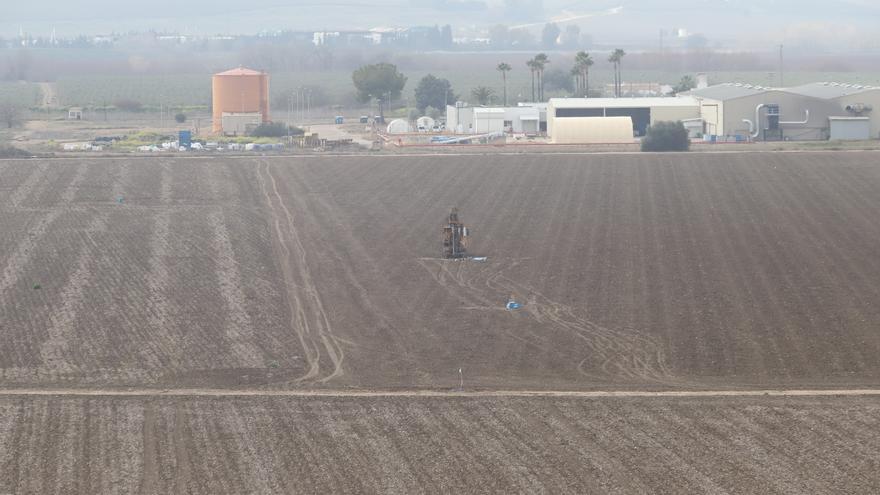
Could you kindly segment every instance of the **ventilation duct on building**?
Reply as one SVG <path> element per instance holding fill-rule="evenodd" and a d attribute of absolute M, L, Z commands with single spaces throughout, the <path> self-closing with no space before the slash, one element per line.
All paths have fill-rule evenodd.
<path fill-rule="evenodd" d="M 781 125 L 785 124 L 786 125 L 800 125 L 807 124 L 809 120 L 810 114 L 809 110 L 807 108 L 805 111 L 805 119 L 802 121 L 780 121 L 779 124 Z"/>

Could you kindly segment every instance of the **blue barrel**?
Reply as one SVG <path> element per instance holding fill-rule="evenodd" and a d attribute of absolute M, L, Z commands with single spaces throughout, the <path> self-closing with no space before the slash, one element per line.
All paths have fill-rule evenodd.
<path fill-rule="evenodd" d="M 192 143 L 192 134 L 190 130 L 180 130 L 179 133 L 179 137 L 178 142 L 180 147 L 190 148 Z"/>

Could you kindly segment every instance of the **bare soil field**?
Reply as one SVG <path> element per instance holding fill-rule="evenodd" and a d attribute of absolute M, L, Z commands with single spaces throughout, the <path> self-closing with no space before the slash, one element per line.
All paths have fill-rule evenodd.
<path fill-rule="evenodd" d="M 385 156 L 0 160 L 0 474 L 0 493 L 872 493 L 880 492 L 880 401 L 877 396 L 799 397 L 564 397 L 553 391 L 657 391 L 880 388 L 880 152 L 825 153 Z M 486 262 L 439 260 L 441 224 L 453 205 L 473 231 L 471 251 Z M 467 395 L 420 395 L 420 391 L 451 392 L 462 380 Z M 491 395 L 500 391 L 548 391 L 544 396 Z M 503 308 L 510 296 L 524 304 L 517 312 Z M 301 390 L 302 396 L 270 395 Z M 223 389 L 252 395 L 223 395 Z"/>
<path fill-rule="evenodd" d="M 843 398 L 819 399 L 578 399 L 302 398 L 232 399 L 4 398 L 0 400 L 0 493 L 603 493 L 693 493 L 868 494 L 880 492 L 880 403 L 875 399 Z"/>
<path fill-rule="evenodd" d="M 876 386 L 880 377 L 880 222 L 880 153 L 839 153 L 508 156 L 157 159 L 151 158 L 0 161 L 0 382 L 5 387 L 96 387 L 450 388 L 459 386 L 459 367 L 469 389 L 519 389 L 580 390 L 625 388 L 788 387 Z M 486 263 L 438 260 L 441 222 L 452 205 L 472 229 L 472 253 L 488 256 Z M 508 312 L 503 305 L 511 295 L 525 306 Z"/>

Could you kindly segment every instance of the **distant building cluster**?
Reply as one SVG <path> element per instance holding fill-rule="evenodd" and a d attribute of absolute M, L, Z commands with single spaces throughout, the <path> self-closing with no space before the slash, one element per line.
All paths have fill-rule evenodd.
<path fill-rule="evenodd" d="M 0 38 L 0 47 L 5 48 L 25 47 L 46 48 L 91 48 L 112 46 L 134 40 L 139 41 L 146 39 L 163 44 L 187 44 L 209 42 L 290 41 L 310 42 L 317 46 L 371 46 L 380 45 L 419 49 L 442 49 L 452 47 L 454 43 L 452 28 L 449 24 L 444 26 L 420 26 L 404 28 L 378 27 L 366 30 L 282 31 L 260 33 L 256 35 L 202 35 L 156 32 L 80 36 L 70 37 L 56 37 L 54 29 L 50 36 L 34 36 L 22 30 L 17 37 L 6 39 Z"/>
<path fill-rule="evenodd" d="M 880 87 L 829 82 L 812 83 L 788 88 L 772 88 L 736 83 L 728 83 L 709 86 L 702 77 L 698 88 L 676 96 L 664 97 L 578 98 L 552 98 L 546 103 L 521 103 L 516 107 L 505 108 L 476 106 L 458 103 L 447 108 L 447 128 L 454 133 L 479 135 L 499 132 L 528 135 L 546 134 L 550 141 L 557 144 L 625 143 L 646 135 L 653 124 L 663 121 L 681 122 L 691 137 L 713 143 L 728 142 L 880 139 Z"/>

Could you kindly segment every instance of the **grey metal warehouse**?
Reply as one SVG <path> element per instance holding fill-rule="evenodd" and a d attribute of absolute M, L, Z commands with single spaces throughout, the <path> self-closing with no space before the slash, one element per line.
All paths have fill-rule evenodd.
<path fill-rule="evenodd" d="M 698 100 L 705 135 L 722 137 L 728 140 L 737 137 L 747 137 L 754 140 L 804 140 L 880 138 L 880 87 L 831 83 L 813 83 L 792 88 L 774 89 L 738 84 L 724 84 L 690 91 L 686 94 Z"/>

